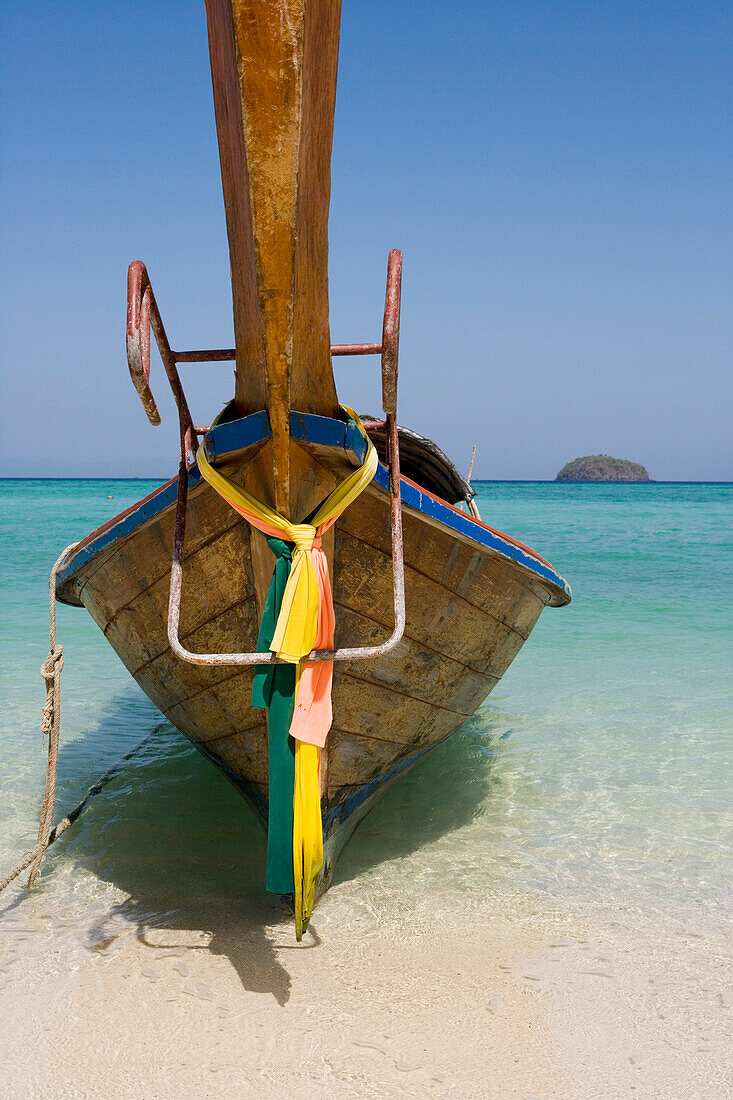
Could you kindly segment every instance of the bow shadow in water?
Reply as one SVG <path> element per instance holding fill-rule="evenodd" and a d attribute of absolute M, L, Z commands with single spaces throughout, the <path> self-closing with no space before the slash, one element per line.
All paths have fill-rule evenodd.
<path fill-rule="evenodd" d="M 134 923 L 140 942 L 160 951 L 182 946 L 227 957 L 247 990 L 271 994 L 283 1006 L 290 997 L 290 976 L 277 957 L 281 949 L 270 937 L 287 938 L 293 920 L 281 899 L 264 891 L 266 841 L 261 825 L 240 794 L 169 722 L 155 723 L 156 710 L 130 691 L 116 697 L 94 731 L 60 749 L 55 820 L 75 806 L 91 782 L 143 736 L 146 728 L 157 727 L 152 738 L 91 803 L 81 819 L 45 856 L 41 879 L 53 875 L 56 861 L 71 859 L 130 896 L 109 915 Z M 385 860 L 405 856 L 472 821 L 491 792 L 493 756 L 482 747 L 493 723 L 486 711 L 469 722 L 379 799 L 341 858 L 334 880 L 343 884 Z M 308 940 L 300 949 L 318 947 L 317 907 Z M 105 937 L 103 926 L 91 930 L 94 947 Z"/>
<path fill-rule="evenodd" d="M 390 860 L 404 858 L 448 834 L 468 825 L 481 814 L 494 786 L 498 784 L 501 758 L 499 728 L 506 728 L 506 716 L 483 707 L 432 752 L 391 784 L 359 825 L 336 866 L 332 883 L 337 884 L 357 878 L 371 868 Z"/>

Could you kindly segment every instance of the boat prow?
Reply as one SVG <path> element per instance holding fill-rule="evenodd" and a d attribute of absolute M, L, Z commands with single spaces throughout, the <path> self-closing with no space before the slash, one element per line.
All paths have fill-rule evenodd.
<path fill-rule="evenodd" d="M 241 790 L 268 828 L 268 885 L 281 893 L 295 889 L 297 934 L 306 926 L 322 831 L 324 856 L 319 889 L 326 887 L 342 846 L 380 792 L 452 734 L 483 702 L 524 644 L 544 607 L 569 603 L 570 588 L 549 563 L 527 547 L 480 521 L 469 486 L 437 446 L 396 423 L 402 253 L 390 252 L 382 338 L 373 344 L 331 346 L 328 321 L 328 210 L 340 0 L 207 0 L 210 55 L 232 278 L 235 348 L 212 351 L 173 351 L 145 267 L 135 261 L 128 275 L 127 351 L 130 374 L 152 424 L 161 422 L 150 384 L 151 332 L 179 408 L 179 475 L 83 539 L 57 574 L 58 599 L 86 607 L 148 698 Z M 179 362 L 235 362 L 234 398 L 212 428 L 197 428 L 180 382 Z M 338 401 L 331 357 L 344 354 L 381 356 L 383 420 L 362 421 Z M 277 861 L 269 858 L 277 835 Z"/>
<path fill-rule="evenodd" d="M 568 604 L 571 590 L 550 564 L 526 547 L 404 477 L 401 481 L 406 607 L 405 635 L 394 650 L 377 658 L 336 664 L 333 688 L 333 725 L 323 753 L 320 779 L 327 879 L 348 836 L 380 792 L 454 732 L 486 698 L 523 645 L 544 607 Z M 57 593 L 61 601 L 85 605 L 147 696 L 242 791 L 265 823 L 269 805 L 267 726 L 264 712 L 251 708 L 252 670 L 187 664 L 173 656 L 167 638 L 168 601 L 177 483 L 175 478 L 86 538 L 59 574 Z M 256 577 L 271 570 L 264 538 L 231 510 L 203 481 L 194 462 L 187 472 L 189 494 L 180 631 L 181 642 L 191 651 L 231 653 L 256 648 L 259 617 Z M 334 592 L 338 645 L 374 646 L 388 637 L 394 626 L 389 473 L 381 462 L 371 486 L 341 517 L 333 530 Z M 324 474 L 339 477 L 362 462 L 364 440 L 350 421 L 294 412 L 289 423 L 292 439 Z M 256 479 L 256 463 L 271 430 L 265 413 L 256 413 L 224 423 L 211 431 L 210 452 L 221 470 L 245 469 Z"/>

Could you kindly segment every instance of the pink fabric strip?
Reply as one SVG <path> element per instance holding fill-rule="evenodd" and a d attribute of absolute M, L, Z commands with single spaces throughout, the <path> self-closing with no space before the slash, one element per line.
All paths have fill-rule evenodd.
<path fill-rule="evenodd" d="M 274 526 L 269 524 L 219 492 L 219 495 L 230 504 L 233 509 L 253 526 L 264 534 L 282 539 L 284 539 L 284 534 L 282 530 Z"/>
<path fill-rule="evenodd" d="M 332 723 L 332 704 L 331 699 L 333 668 L 333 661 L 308 662 L 303 661 L 290 733 L 293 738 L 323 748 Z M 326 556 L 321 548 L 320 539 L 325 524 L 320 527 L 311 552 L 311 556 L 319 588 L 319 603 L 318 626 L 315 649 L 332 649 L 334 644 L 335 616 Z"/>
<path fill-rule="evenodd" d="M 323 747 L 332 723 L 332 695 L 333 661 L 328 661 L 303 662 L 293 717 L 289 735 L 300 741 Z M 334 645 L 335 617 L 327 559 L 321 547 L 321 537 L 336 521 L 338 517 L 334 517 L 319 526 L 310 552 L 319 591 L 318 625 L 315 649 L 331 649 Z M 232 508 L 253 526 L 264 534 L 282 539 L 284 535 L 281 530 L 265 522 L 233 501 L 224 497 Z"/>

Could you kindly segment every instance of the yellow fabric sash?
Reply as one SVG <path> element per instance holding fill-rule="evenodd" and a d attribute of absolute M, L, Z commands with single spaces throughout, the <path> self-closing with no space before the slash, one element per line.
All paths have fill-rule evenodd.
<path fill-rule="evenodd" d="M 317 631 L 320 596 L 318 581 L 310 554 L 317 536 L 323 533 L 360 494 L 373 479 L 378 463 L 377 453 L 357 414 L 347 406 L 342 406 L 368 443 L 364 463 L 335 488 L 323 502 L 312 517 L 312 523 L 293 524 L 273 509 L 258 500 L 242 486 L 233 482 L 211 466 L 204 441 L 197 454 L 197 463 L 202 477 L 227 501 L 264 533 L 278 536 L 294 544 L 291 569 L 270 649 L 282 659 L 295 664 L 314 648 Z"/>
<path fill-rule="evenodd" d="M 377 453 L 357 414 L 347 406 L 342 406 L 367 442 L 367 450 L 363 464 L 334 489 L 314 513 L 311 523 L 294 524 L 213 468 L 208 460 L 205 439 L 197 454 L 197 464 L 202 477 L 250 523 L 265 534 L 280 537 L 294 544 L 291 567 L 270 648 L 283 660 L 299 665 L 296 677 L 296 706 L 301 688 L 302 658 L 314 649 L 317 640 L 321 649 L 333 646 L 333 607 L 326 559 L 320 545 L 321 536 L 359 495 L 373 479 L 378 463 Z M 295 777 L 293 797 L 293 862 L 295 893 L 296 937 L 300 942 L 313 910 L 315 885 L 323 863 L 323 840 L 320 804 L 320 749 L 330 724 L 330 673 L 333 663 L 321 662 L 329 667 L 324 689 L 328 692 L 328 707 L 325 715 L 322 701 L 313 698 L 317 677 L 307 675 L 303 683 L 309 694 L 301 710 L 309 718 L 296 720 L 295 757 Z M 319 728 L 311 734 L 307 729 L 311 717 Z M 305 663 L 311 670 L 318 665 Z"/>

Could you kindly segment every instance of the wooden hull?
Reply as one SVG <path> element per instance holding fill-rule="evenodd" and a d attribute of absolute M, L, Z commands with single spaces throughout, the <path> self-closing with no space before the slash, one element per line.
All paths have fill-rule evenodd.
<path fill-rule="evenodd" d="M 333 696 L 334 721 L 322 758 L 322 802 L 327 878 L 354 826 L 385 786 L 442 741 L 475 712 L 513 660 L 547 603 L 567 603 L 567 588 L 547 565 L 552 581 L 534 570 L 532 559 L 507 541 L 505 553 L 470 536 L 470 531 L 500 546 L 489 530 L 403 481 L 407 627 L 398 649 L 379 658 L 335 665 Z M 203 667 L 182 662 L 171 653 L 166 633 L 175 481 L 88 538 L 59 577 L 58 598 L 85 606 L 146 695 L 203 753 L 237 784 L 263 820 L 267 818 L 268 790 L 266 713 L 250 706 L 252 671 L 228 667 Z M 191 472 L 180 636 L 189 650 L 227 652 L 255 649 L 261 603 L 274 561 L 263 539 L 204 483 Z M 389 504 L 385 470 L 381 466 L 373 485 L 340 517 L 333 534 L 333 574 L 337 645 L 377 644 L 391 633 L 393 624 Z M 304 439 L 301 444 L 315 476 L 322 472 L 324 496 L 345 463 L 343 448 Z M 227 426 L 229 452 L 249 477 L 256 480 L 259 442 L 236 424 Z M 343 424 L 314 416 L 315 422 L 343 430 Z M 220 448 L 220 461 L 227 462 L 227 448 Z M 513 551 L 529 565 L 508 558 Z M 255 417 L 237 422 L 246 427 Z"/>

